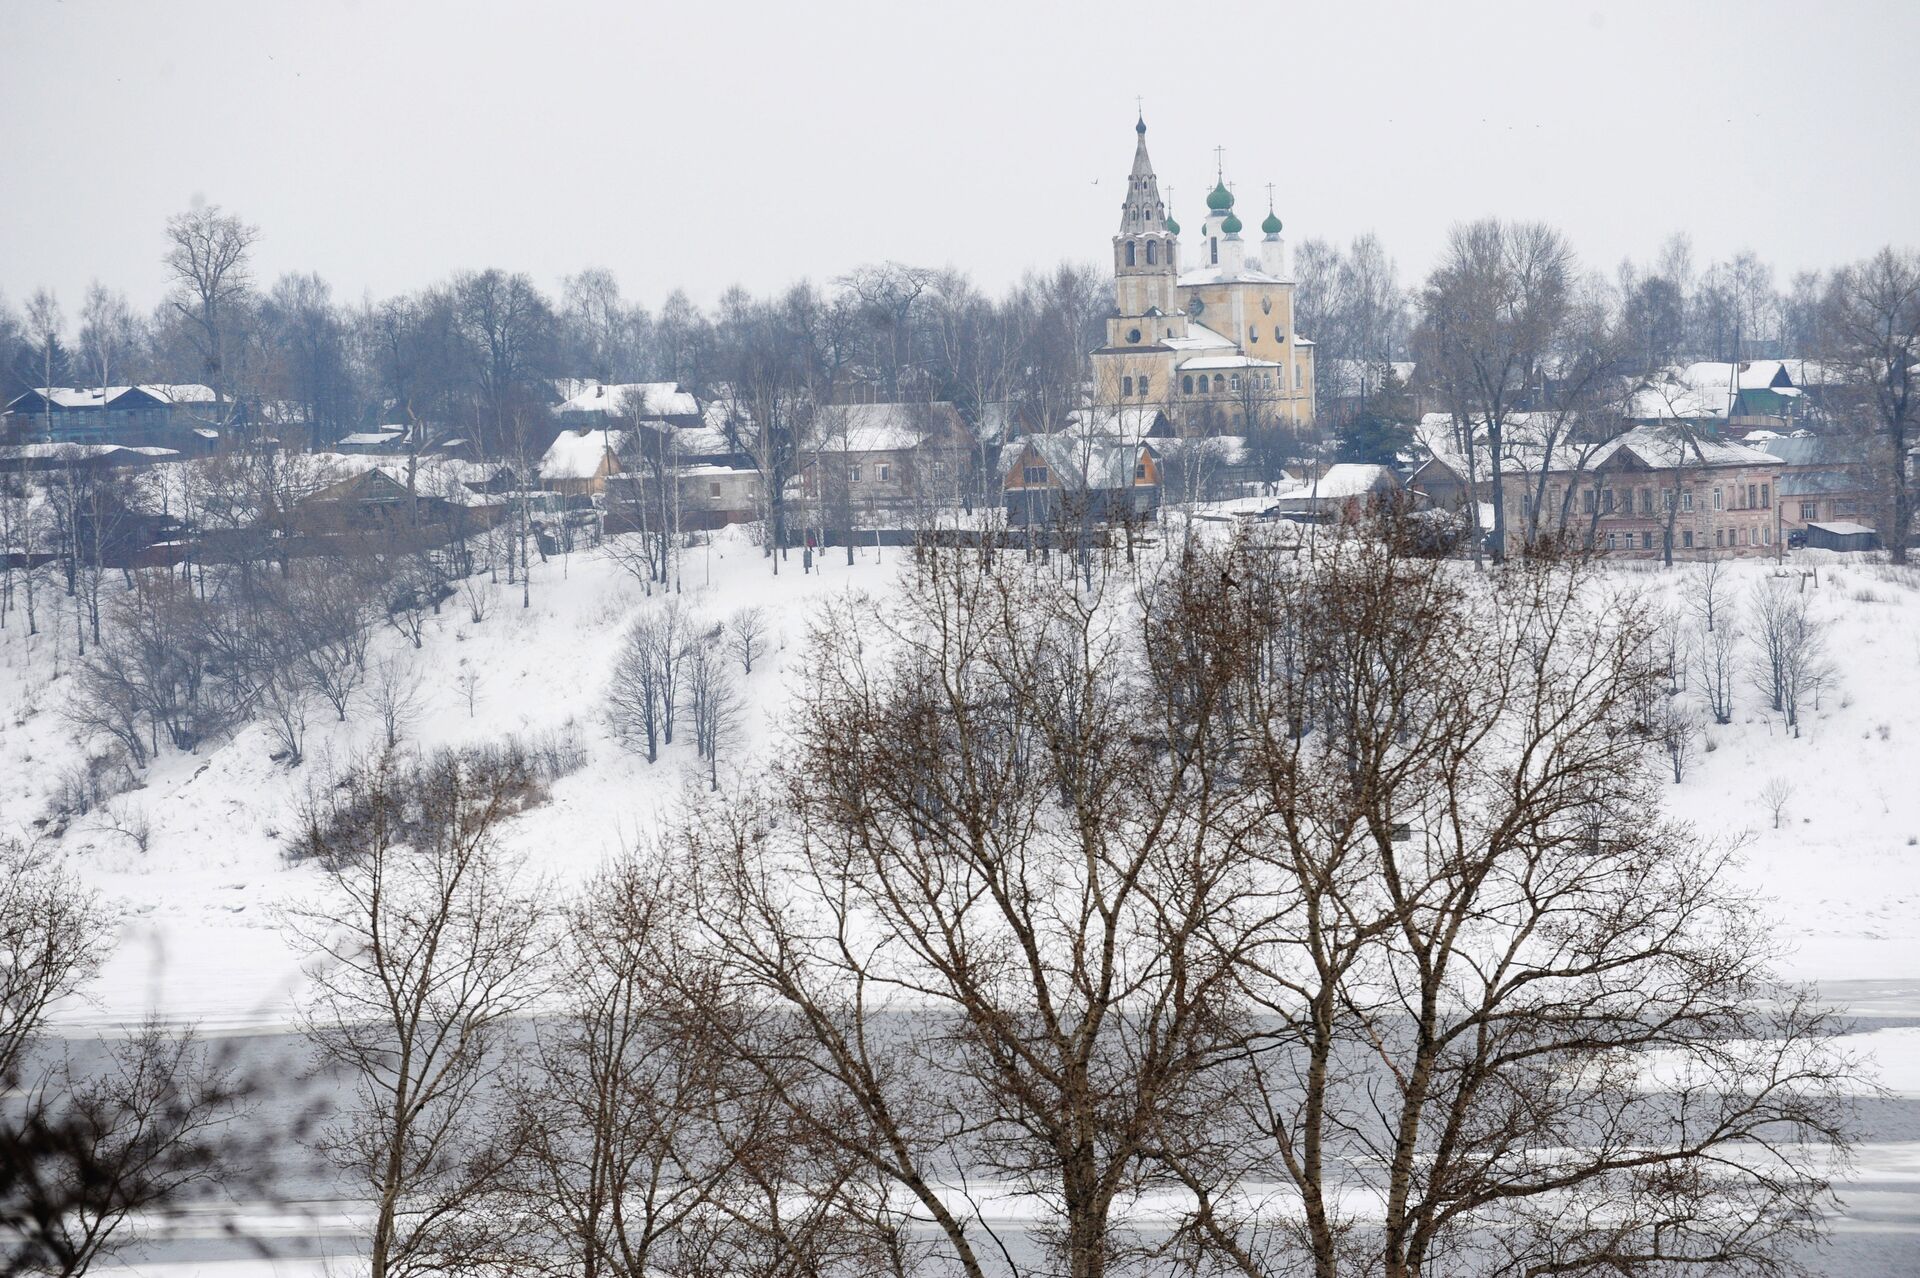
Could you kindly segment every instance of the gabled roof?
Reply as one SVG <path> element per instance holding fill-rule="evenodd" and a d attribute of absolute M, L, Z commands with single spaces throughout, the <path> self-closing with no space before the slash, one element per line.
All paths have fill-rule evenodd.
<path fill-rule="evenodd" d="M 821 440 L 839 452 L 893 452 L 910 450 L 928 442 L 946 443 L 955 441 L 965 426 L 952 403 L 930 402 L 831 405 L 820 408 L 816 423 Z"/>
<path fill-rule="evenodd" d="M 1694 465 L 1707 466 L 1780 465 L 1780 459 L 1772 454 L 1739 444 L 1701 437 L 1698 433 L 1660 426 L 1643 426 L 1635 428 L 1601 446 L 1589 458 L 1588 469 L 1595 470 L 1607 466 L 1623 455 L 1630 455 L 1650 469 L 1665 470 Z"/>
<path fill-rule="evenodd" d="M 677 382 L 607 384 L 588 382 L 551 410 L 556 414 L 593 413 L 625 418 L 630 417 L 658 418 L 699 415 L 701 410 L 696 397 L 681 388 Z M 573 389 L 578 384 L 564 378 L 565 384 L 561 389 Z"/>
<path fill-rule="evenodd" d="M 1060 435 L 1023 435 L 1002 451 L 1001 473 L 1008 476 L 1030 448 L 1047 466 L 1054 484 L 1069 491 L 1101 491 L 1132 487 L 1135 482 L 1135 471 L 1143 457 L 1158 455 L 1145 441 L 1109 439 L 1091 435 Z"/>
<path fill-rule="evenodd" d="M 555 439 L 541 459 L 537 469 L 540 477 L 548 480 L 589 479 L 597 475 L 609 455 L 617 457 L 628 439 L 629 431 L 590 428 L 582 431 L 564 431 Z"/>

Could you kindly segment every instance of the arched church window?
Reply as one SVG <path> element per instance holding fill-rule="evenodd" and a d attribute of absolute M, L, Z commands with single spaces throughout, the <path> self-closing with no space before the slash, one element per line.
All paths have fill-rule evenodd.
<path fill-rule="evenodd" d="M 1249 337 L 1251 342 L 1257 343 L 1260 339 L 1260 335 L 1257 326 L 1249 326 Z"/>
<path fill-rule="evenodd" d="M 1217 393 L 1222 393 L 1225 389 L 1225 379 L 1223 375 L 1216 373 L 1213 378 L 1213 390 Z"/>
<path fill-rule="evenodd" d="M 1153 242 L 1148 242 L 1146 249 L 1147 264 L 1152 265 L 1157 264 L 1157 245 Z"/>
<path fill-rule="evenodd" d="M 1209 241 L 1210 249 L 1210 265 L 1217 265 L 1219 260 L 1218 243 L 1217 237 L 1210 237 Z"/>
<path fill-rule="evenodd" d="M 1193 394 L 1193 379 L 1191 375 L 1185 375 L 1182 379 L 1182 391 L 1186 394 Z"/>
<path fill-rule="evenodd" d="M 1139 380 L 1139 393 L 1142 398 L 1147 397 L 1150 393 L 1150 377 L 1146 375 L 1142 375 Z"/>
<path fill-rule="evenodd" d="M 1136 251 L 1134 242 L 1128 241 L 1125 248 L 1125 265 L 1132 266 L 1136 264 Z"/>

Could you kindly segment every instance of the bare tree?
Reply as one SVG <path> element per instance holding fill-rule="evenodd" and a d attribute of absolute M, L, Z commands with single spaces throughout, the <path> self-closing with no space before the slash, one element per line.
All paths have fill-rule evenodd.
<path fill-rule="evenodd" d="M 1783 776 L 1773 776 L 1767 781 L 1760 791 L 1760 799 L 1772 818 L 1772 828 L 1779 829 L 1788 804 L 1794 793 L 1795 788 L 1789 779 Z"/>
<path fill-rule="evenodd" d="M 423 711 L 423 689 L 421 673 L 409 654 L 403 652 L 389 655 L 375 664 L 369 689 L 376 715 L 382 727 L 384 748 L 392 752 L 417 723 Z"/>
<path fill-rule="evenodd" d="M 1574 259 L 1562 233 L 1540 223 L 1505 223 L 1489 219 L 1454 228 L 1442 262 L 1426 285 L 1419 345 L 1437 383 L 1457 405 L 1471 431 L 1486 434 L 1492 470 L 1490 494 L 1494 510 L 1493 556 L 1496 563 L 1505 561 L 1506 524 L 1504 463 L 1509 419 L 1539 384 L 1570 313 Z"/>
<path fill-rule="evenodd" d="M 740 716 L 739 695 L 721 653 L 713 645 L 701 644 L 692 648 L 686 662 L 686 681 L 698 755 L 706 760 L 710 790 L 718 790 L 718 766 L 721 753 L 731 747 L 738 732 Z"/>
<path fill-rule="evenodd" d="M 544 901 L 497 846 L 501 825 L 536 795 L 533 778 L 512 760 L 445 753 L 417 763 L 390 756 L 357 770 L 307 811 L 292 853 L 317 865 L 325 877 L 324 894 L 283 911 L 284 927 L 310 957 L 311 989 L 300 1010 L 302 1028 L 322 1058 L 346 1074 L 351 1100 L 317 1142 L 319 1150 L 359 1184 L 374 1206 L 369 1263 L 372 1278 L 436 1273 L 500 1253 L 482 1206 L 500 1188 L 510 1151 L 490 1117 L 492 1086 L 510 1062 L 512 1043 L 506 1024 L 542 992 L 548 943 Z"/>
<path fill-rule="evenodd" d="M 174 287 L 169 306 L 184 320 L 202 363 L 203 374 L 216 395 L 216 424 L 226 426 L 235 410 L 229 354 L 239 311 L 246 305 L 252 285 L 250 254 L 260 232 L 236 216 L 223 213 L 218 205 L 203 205 L 170 218 L 165 231 L 169 247 L 163 260 Z"/>
<path fill-rule="evenodd" d="M 1686 771 L 1693 761 L 1700 733 L 1699 725 L 1695 718 L 1675 697 L 1669 696 L 1662 704 L 1657 712 L 1654 726 L 1657 737 L 1667 757 L 1675 784 L 1682 783 Z"/>
<path fill-rule="evenodd" d="M 1181 1111 L 1219 1022 L 1226 964 L 1202 935 L 1204 920 L 1230 930 L 1235 869 L 1226 847 L 1200 837 L 1214 809 L 1196 751 L 1163 746 L 1207 737 L 1222 712 L 1226 666 L 1187 664 L 1171 629 L 1146 652 L 1126 639 L 1118 595 L 1062 590 L 1045 569 L 994 573 L 977 554 L 929 552 L 920 561 L 900 611 L 860 605 L 823 617 L 814 637 L 821 653 L 792 744 L 800 764 L 781 771 L 779 824 L 749 802 L 688 830 L 685 870 L 700 883 L 699 934 L 735 986 L 767 1007 L 750 1032 L 729 1032 L 730 1043 L 772 1083 L 800 1064 L 803 1079 L 781 1093 L 799 1124 L 861 1160 L 933 1222 L 946 1260 L 961 1273 L 983 1274 L 994 1238 L 972 1209 L 937 1186 L 993 1174 L 1047 1205 L 1048 1272 L 1096 1278 L 1142 1246 L 1121 1215 L 1149 1178 L 1148 1155 L 1163 1142 L 1165 1116 Z M 882 634 L 892 657 L 877 665 L 861 655 Z"/>
<path fill-rule="evenodd" d="M 1772 710 L 1783 715 L 1797 738 L 1801 731 L 1801 711 L 1804 703 L 1815 698 L 1833 674 L 1826 652 L 1827 622 L 1813 614 L 1804 591 L 1790 589 L 1785 578 L 1774 576 L 1756 584 L 1752 592 L 1753 646 L 1751 673 L 1754 683 L 1769 699 Z"/>
<path fill-rule="evenodd" d="M 720 1048 L 705 1020 L 746 1016 L 686 945 L 666 867 L 629 854 L 593 880 L 569 912 L 556 970 L 567 1001 L 561 1016 L 538 1024 L 537 1062 L 513 1087 L 520 1152 L 510 1205 L 530 1213 L 568 1271 L 596 1278 L 640 1278 L 687 1273 L 725 1232 L 724 1208 L 736 1199 L 745 1161 L 766 1159 L 786 1143 L 766 1086 Z M 826 1187 L 815 1184 L 790 1187 L 812 1194 Z"/>
<path fill-rule="evenodd" d="M 727 621 L 727 642 L 732 655 L 741 662 L 743 674 L 750 675 L 756 658 L 765 646 L 768 629 L 766 609 L 756 606 L 748 606 L 735 612 Z"/>
<path fill-rule="evenodd" d="M 0 1069 L 0 1083 L 10 1087 L 18 1083 L 28 1050 L 38 1037 L 51 1007 L 92 980 L 110 948 L 110 921 L 97 897 L 49 855 L 8 840 L 0 840 Z"/>
<path fill-rule="evenodd" d="M 1245 1048 L 1210 1072 L 1214 1098 L 1163 1124 L 1160 1150 L 1193 1199 L 1181 1234 L 1201 1259 L 1240 1273 L 1551 1273 L 1719 1265 L 1778 1270 L 1815 1227 L 1812 1208 L 1827 1197 L 1822 1146 L 1843 1131 L 1847 1062 L 1827 1045 L 1828 1024 L 1801 994 L 1776 995 L 1766 973 L 1766 926 L 1727 879 L 1730 850 L 1656 818 L 1651 734 L 1632 728 L 1645 689 L 1660 687 L 1644 602 L 1595 596 L 1580 565 L 1535 565 L 1482 579 L 1407 558 L 1392 536 L 1311 560 L 1247 550 L 1198 567 L 1194 581 L 1218 584 L 1181 630 L 1216 663 L 1244 671 L 1236 768 L 1248 789 L 1227 839 L 1277 887 L 1242 954 Z M 1651 1088 L 1636 1061 L 1657 1047 L 1675 1067 Z M 1355 1219 L 1355 1194 L 1378 1204 L 1376 1221 Z M 1753 1139 L 1766 1140 L 1766 1166 L 1744 1164 Z"/>
<path fill-rule="evenodd" d="M 1701 608 L 1699 626 L 1692 649 L 1694 672 L 1716 724 L 1726 725 L 1732 721 L 1734 684 L 1739 665 L 1742 635 L 1737 611 L 1731 603 L 1724 602 Z M 1717 624 L 1710 624 L 1710 618 L 1717 618 Z"/>
<path fill-rule="evenodd" d="M 220 1055 L 198 1042 L 191 1031 L 174 1031 L 150 1023 L 108 1047 L 102 1066 L 82 1072 L 69 1057 L 19 1082 L 23 1095 L 0 1122 L 0 1266 L 8 1273 L 41 1273 L 76 1278 L 119 1250 L 132 1218 L 165 1212 L 198 1186 L 216 1185 L 238 1172 L 228 1129 L 242 1112 L 246 1089 Z"/>
<path fill-rule="evenodd" d="M 1875 458 L 1884 498 L 1880 532 L 1894 564 L 1907 563 L 1915 506 L 1911 451 L 1920 440 L 1920 310 L 1920 253 L 1887 248 L 1838 272 L 1831 278 L 1822 315 L 1828 358 L 1841 377 L 1839 410 L 1857 427 L 1876 439 Z"/>

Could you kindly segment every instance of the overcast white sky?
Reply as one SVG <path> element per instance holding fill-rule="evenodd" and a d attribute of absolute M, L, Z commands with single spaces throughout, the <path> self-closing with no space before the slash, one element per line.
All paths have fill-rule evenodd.
<path fill-rule="evenodd" d="M 612 267 L 630 295 L 655 306 L 676 285 L 707 303 L 733 282 L 761 292 L 882 259 L 962 267 L 989 290 L 1066 257 L 1104 261 L 1131 155 L 1134 95 L 1143 95 L 1154 160 L 1178 213 L 1195 226 L 1218 144 L 1246 208 L 1262 211 L 1270 180 L 1290 239 L 1380 233 L 1410 279 L 1424 271 L 1451 222 L 1486 214 L 1547 219 L 1566 228 L 1588 264 L 1609 270 L 1623 255 L 1648 256 L 1676 228 L 1692 235 L 1699 262 L 1751 246 L 1786 274 L 1920 238 L 1914 50 L 1920 41 L 1920 5 L 1903 0 L 1778 3 L 1150 3 L 602 3 L 88 3 L 0 0 L 0 290 L 16 304 L 37 284 L 56 287 L 71 317 L 90 278 L 122 287 L 144 308 L 161 295 L 161 224 L 195 198 L 221 203 L 262 227 L 257 275 L 317 269 L 345 300 L 417 287 L 470 265 L 527 269 L 546 288 L 586 264 Z"/>

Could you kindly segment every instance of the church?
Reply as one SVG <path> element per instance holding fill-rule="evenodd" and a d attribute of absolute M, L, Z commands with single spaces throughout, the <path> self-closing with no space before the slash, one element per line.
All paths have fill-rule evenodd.
<path fill-rule="evenodd" d="M 1235 197 L 1221 174 L 1206 200 L 1207 213 L 1200 229 L 1196 264 L 1183 267 L 1180 225 L 1165 207 L 1147 150 L 1144 118 L 1136 122 L 1136 148 L 1118 232 L 1113 239 L 1115 313 L 1108 319 L 1105 344 L 1092 353 L 1095 393 L 1101 408 L 1150 408 L 1162 412 L 1180 435 L 1240 434 L 1276 427 L 1305 432 L 1314 417 L 1313 343 L 1293 330 L 1293 282 L 1287 274 L 1279 218 L 1269 207 L 1257 240 L 1243 237 L 1243 223 L 1234 211 Z"/>

